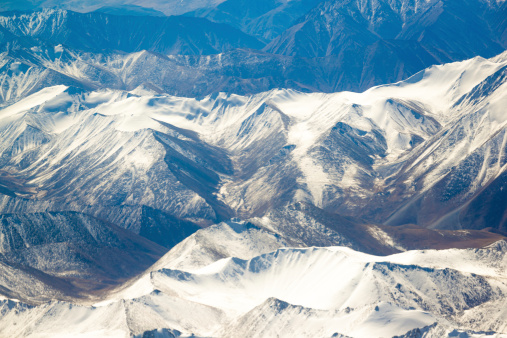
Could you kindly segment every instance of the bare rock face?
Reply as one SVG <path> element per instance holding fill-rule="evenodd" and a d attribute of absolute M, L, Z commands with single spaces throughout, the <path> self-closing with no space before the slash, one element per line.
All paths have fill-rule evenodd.
<path fill-rule="evenodd" d="M 53 299 L 85 298 L 89 295 L 115 285 L 141 272 L 156 261 L 166 251 L 162 247 L 128 231 L 86 215 L 73 212 L 57 213 L 7 214 L 0 216 L 0 255 L 4 272 L 1 285 L 2 293 L 9 297 L 36 303 Z"/>

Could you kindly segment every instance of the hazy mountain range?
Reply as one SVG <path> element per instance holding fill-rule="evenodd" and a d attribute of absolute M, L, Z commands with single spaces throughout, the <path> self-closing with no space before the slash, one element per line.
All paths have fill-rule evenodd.
<path fill-rule="evenodd" d="M 11 53 L 19 52 L 19 46 L 38 47 L 42 44 L 56 45 L 61 44 L 78 55 L 64 62 L 84 61 L 108 69 L 102 63 L 116 55 L 144 50 L 174 56 L 155 61 L 157 65 L 164 64 L 163 68 L 178 68 L 154 84 L 164 92 L 185 96 L 206 95 L 213 92 L 223 91 L 244 94 L 256 93 L 276 88 L 331 92 L 345 90 L 362 91 L 372 86 L 402 80 L 431 65 L 467 59 L 476 56 L 493 57 L 507 48 L 507 7 L 505 2 L 459 1 L 424 1 L 411 3 L 379 1 L 303 1 L 279 2 L 275 1 L 247 2 L 228 0 L 210 9 L 203 9 L 180 16 L 165 17 L 141 16 L 118 16 L 97 12 L 83 14 L 62 10 L 45 10 L 41 12 L 6 14 L 0 18 L 4 44 Z M 93 62 L 80 54 L 94 51 Z M 153 71 L 153 66 L 141 65 L 145 72 Z M 198 16 L 215 22 L 194 18 L 190 16 Z M 468 29 L 471 22 L 475 25 L 472 31 Z M 144 80 L 155 81 L 153 75 Z M 188 53 L 195 56 L 175 56 Z M 244 48 L 260 50 L 254 52 Z"/>

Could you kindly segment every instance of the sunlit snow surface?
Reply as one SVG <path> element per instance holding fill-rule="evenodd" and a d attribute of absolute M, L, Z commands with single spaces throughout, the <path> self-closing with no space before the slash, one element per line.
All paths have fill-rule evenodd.
<path fill-rule="evenodd" d="M 134 182 L 121 204 L 146 205 L 192 219 L 205 219 L 213 212 L 205 199 L 183 185 L 166 169 L 164 144 L 197 164 L 200 159 L 181 144 L 198 140 L 227 150 L 238 172 L 248 172 L 250 162 L 241 159 L 266 148 L 266 144 L 280 146 L 280 157 L 290 155 L 284 167 L 266 166 L 238 179 L 222 174 L 216 197 L 234 210 L 251 216 L 279 197 L 281 177 L 287 172 L 295 177 L 299 186 L 293 197 L 323 207 L 338 189 L 349 189 L 359 198 L 368 197 L 373 185 L 364 184 L 367 166 L 387 172 L 386 176 L 370 180 L 382 187 L 380 180 L 389 176 L 390 165 L 407 161 L 406 187 L 422 179 L 422 190 L 429 189 L 472 152 L 483 147 L 486 158 L 470 187 L 471 194 L 506 170 L 495 147 L 506 148 L 506 113 L 507 84 L 503 81 L 491 92 L 481 90 L 481 83 L 501 71 L 507 64 L 505 54 L 493 60 L 475 59 L 427 69 L 400 83 L 372 88 L 364 93 L 306 94 L 288 90 L 276 90 L 251 96 L 219 94 L 196 99 L 160 95 L 143 88 L 128 92 L 111 90 L 81 91 L 65 86 L 48 87 L 0 110 L 0 134 L 6 141 L 0 145 L 0 152 L 15 141 L 14 155 L 40 148 L 33 158 L 38 159 L 20 172 L 27 176 L 28 197 L 54 196 L 58 171 L 74 173 L 69 194 L 76 205 L 101 205 L 111 188 Z M 331 336 L 335 333 L 359 337 L 402 335 L 413 328 L 425 328 L 434 337 L 448 335 L 453 329 L 507 332 L 507 266 L 505 241 L 480 250 L 411 251 L 386 257 L 369 256 L 343 247 L 296 248 L 268 231 L 248 228 L 239 221 L 203 229 L 179 244 L 143 275 L 93 305 L 57 302 L 31 307 L 16 301 L 1 300 L 0 336 L 100 336 L 125 336 L 163 328 L 179 330 L 185 335 L 212 336 Z M 329 136 L 347 129 L 369 140 L 373 151 L 363 158 L 356 159 L 332 153 L 332 161 L 322 155 L 336 140 Z M 0 205 L 4 208 L 28 207 L 5 196 Z M 452 138 L 456 125 L 467 130 L 466 137 Z M 74 162 L 86 158 L 87 167 L 70 168 Z M 52 136 L 49 142 L 33 136 L 42 133 Z M 23 158 L 13 156 L 10 165 L 13 169 Z M 165 173 L 165 182 L 154 184 L 160 172 Z M 428 142 L 423 150 L 416 147 L 418 139 Z"/>
<path fill-rule="evenodd" d="M 240 179 L 221 174 L 220 191 L 216 197 L 241 215 L 250 216 L 281 197 L 284 179 L 297 179 L 293 200 L 310 202 L 320 207 L 334 204 L 344 190 L 351 198 L 339 212 L 348 212 L 348 208 L 364 208 L 378 186 L 391 192 L 394 188 L 383 185 L 405 163 L 405 177 L 395 187 L 408 198 L 415 193 L 414 187 L 417 183 L 419 194 L 430 189 L 454 168 L 477 151 L 484 155 L 483 170 L 470 184 L 469 196 L 506 170 L 499 153 L 507 138 L 500 133 L 506 126 L 506 84 L 502 83 L 483 98 L 475 87 L 491 76 L 500 73 L 507 63 L 504 55 L 490 60 L 479 58 L 429 68 L 402 82 L 373 88 L 363 93 L 308 94 L 287 90 L 277 90 L 250 96 L 219 94 L 197 99 L 160 95 L 141 87 L 131 92 L 104 90 L 75 94 L 72 89 L 61 86 L 47 88 L 0 110 L 0 127 L 23 122 L 18 133 L 28 124 L 56 136 L 54 152 L 58 146 L 58 156 L 50 158 L 50 163 L 57 163 L 71 153 L 86 152 L 76 147 L 86 144 L 88 150 L 105 154 L 98 162 L 124 167 L 118 173 L 118 178 L 131 168 L 140 174 L 153 168 L 165 153 L 160 145 L 151 144 L 153 131 L 174 135 L 168 128 L 175 127 L 196 132 L 202 142 L 225 149 L 229 154 Z M 185 209 L 183 205 L 159 208 L 183 217 L 198 218 L 198 208 L 209 208 L 189 191 L 183 199 L 192 207 Z M 47 153 L 38 154 L 40 167 L 31 166 L 26 173 L 41 169 L 33 183 L 42 187 L 49 182 L 54 167 L 42 167 Z M 174 142 L 164 138 L 166 145 L 198 164 L 199 159 Z M 153 206 L 153 192 L 144 192 L 142 203 Z M 279 164 L 272 158 L 278 149 L 286 153 Z M 349 145 L 335 142 L 354 142 L 361 148 L 348 150 Z M 148 151 L 133 151 L 134 143 L 138 150 L 142 144 Z M 340 135 L 346 132 L 354 139 L 348 140 Z M 118 150 L 126 156 L 113 158 Z M 177 135 L 184 142 L 191 140 L 183 135 Z M 136 197 L 130 197 L 129 203 L 137 203 Z M 416 152 L 421 141 L 425 148 Z M 471 94 L 480 98 L 470 101 Z M 497 166 L 489 165 L 496 160 Z M 465 137 L 462 131 L 469 130 Z"/>
<path fill-rule="evenodd" d="M 386 257 L 372 256 L 343 247 L 307 248 L 282 248 L 283 244 L 266 232 L 246 227 L 244 223 L 231 222 L 200 231 L 173 249 L 151 269 L 130 286 L 113 294 L 106 300 L 92 307 L 59 302 L 26 309 L 23 304 L 3 301 L 1 334 L 9 336 L 32 336 L 36 337 L 65 335 L 121 337 L 161 328 L 175 329 L 186 335 L 193 333 L 199 336 L 316 336 L 329 337 L 336 332 L 353 337 L 389 337 L 437 323 L 430 336 L 446 335 L 455 329 L 506 331 L 507 327 L 504 293 L 507 292 L 507 242 L 498 242 L 485 249 L 412 251 Z M 199 252 L 219 245 L 228 253 L 242 252 L 243 259 L 231 257 L 209 263 L 209 256 L 198 257 Z M 174 262 L 173 257 L 190 257 L 187 261 Z M 273 252 L 266 245 L 280 248 Z"/>

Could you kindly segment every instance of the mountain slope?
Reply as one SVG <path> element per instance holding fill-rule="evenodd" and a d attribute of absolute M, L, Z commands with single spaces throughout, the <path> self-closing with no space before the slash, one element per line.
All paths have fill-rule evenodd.
<path fill-rule="evenodd" d="M 30 13 L 4 13 L 0 21 L 17 42 L 6 46 L 9 51 L 24 49 L 15 61 L 25 63 L 27 56 L 37 50 L 55 49 L 57 55 L 41 60 L 45 67 L 58 71 L 65 67 L 65 75 L 94 86 L 130 90 L 144 83 L 154 90 L 180 96 L 201 96 L 223 91 L 245 94 L 257 93 L 277 88 L 290 88 L 298 90 L 331 92 L 347 90 L 362 91 L 373 86 L 402 80 L 429 66 L 478 56 L 490 57 L 504 50 L 505 24 L 503 20 L 506 8 L 502 3 L 485 4 L 470 0 L 464 9 L 459 9 L 459 3 L 424 2 L 391 4 L 384 1 L 365 3 L 350 1 L 344 3 L 328 1 L 319 4 L 297 23 L 277 38 L 263 52 L 257 51 L 264 46 L 254 38 L 225 24 L 217 24 L 194 17 L 117 16 L 100 13 L 84 14 L 61 10 L 46 10 Z M 318 3 L 302 1 L 256 3 L 246 4 L 231 0 L 192 15 L 204 16 L 216 21 L 230 23 L 254 35 L 274 34 L 274 22 L 282 23 L 280 16 L 292 20 Z M 191 54 L 167 57 L 160 55 L 135 54 L 126 56 L 123 52 L 134 52 L 146 50 L 164 54 Z M 463 33 L 468 25 L 478 26 L 473 43 Z M 229 20 L 233 13 L 241 13 L 239 21 Z M 438 40 L 443 36 L 454 44 Z M 449 20 L 454 23 L 449 28 L 445 23 Z M 67 52 L 73 54 L 69 60 Z M 392 27 L 384 23 L 391 22 Z"/>
<path fill-rule="evenodd" d="M 73 210 L 92 214 L 139 233 L 145 221 L 139 218 L 125 218 L 127 208 L 144 206 L 203 225 L 237 216 L 243 219 L 263 215 L 271 209 L 302 201 L 335 213 L 365 218 L 370 222 L 397 225 L 409 223 L 440 229 L 487 228 L 503 229 L 503 199 L 489 209 L 478 208 L 475 195 L 501 197 L 502 176 L 505 170 L 505 121 L 502 111 L 506 95 L 505 78 L 505 53 L 491 60 L 479 58 L 430 68 L 403 82 L 373 88 L 363 93 L 306 94 L 288 90 L 277 90 L 250 96 L 220 94 L 194 99 L 160 95 L 145 86 L 129 92 L 114 90 L 85 91 L 59 86 L 47 88 L 1 110 L 3 144 L 1 150 L 4 155 L 1 181 L 3 194 L 2 212 L 25 212 Z M 88 163 L 88 171 L 81 170 L 80 161 Z"/>
<path fill-rule="evenodd" d="M 386 255 L 410 250 L 460 248 L 480 248 L 491 244 L 505 237 L 485 231 L 474 231 L 468 230 L 456 231 L 434 230 L 408 224 L 409 225 L 392 226 L 376 224 L 369 224 L 363 221 L 325 211 L 310 204 L 300 202 L 287 207 L 271 210 L 263 217 L 250 219 L 251 223 L 275 233 L 288 241 L 299 244 L 301 247 L 342 245 L 361 252 L 377 255 Z"/>
<path fill-rule="evenodd" d="M 125 298 L 138 298 L 150 290 L 150 280 L 154 272 L 166 269 L 177 270 L 193 273 L 222 259 L 233 257 L 246 260 L 286 247 L 306 248 L 313 246 L 342 245 L 349 248 L 382 255 L 420 249 L 445 248 L 482 248 L 505 239 L 505 237 L 482 231 L 436 231 L 413 226 L 403 227 L 393 227 L 361 223 L 354 220 L 346 219 L 335 214 L 330 214 L 312 206 L 299 203 L 284 210 L 273 211 L 260 219 L 256 218 L 248 222 L 233 220 L 214 225 L 196 232 L 174 247 L 143 274 L 133 278 L 110 293 L 105 304 Z M 482 256 L 484 266 L 489 265 L 493 271 L 502 271 L 502 257 L 493 256 Z M 445 259 L 439 258 L 439 251 L 433 251 L 436 258 L 428 258 L 433 264 L 440 259 L 442 267 L 458 262 L 454 255 L 462 251 L 458 250 Z M 434 257 L 427 252 L 426 257 Z"/>
<path fill-rule="evenodd" d="M 505 34 L 505 26 L 499 18 L 507 15 L 505 3 L 501 2 L 465 1 L 405 1 L 397 2 L 380 0 L 370 1 L 342 1 L 328 0 L 321 3 L 302 17 L 283 33 L 268 44 L 264 50 L 270 53 L 303 57 L 330 57 L 340 70 L 335 76 L 345 73 L 344 79 L 338 79 L 335 83 L 334 90 L 364 90 L 374 85 L 400 81 L 431 65 L 462 60 L 477 56 L 491 57 L 505 50 L 507 46 L 500 37 Z M 468 26 L 474 26 L 474 31 L 468 34 Z"/>
<path fill-rule="evenodd" d="M 50 5 L 95 10 L 99 6 L 111 6 L 87 14 L 55 9 L 0 14 L 0 337 L 78 336 L 135 337 L 235 337 L 239 336 L 378 337 L 507 336 L 507 228 L 507 51 L 487 60 L 481 57 L 424 68 L 433 64 L 504 51 L 506 1 L 487 0 L 407 1 L 306 0 L 245 2 L 241 0 L 194 0 L 144 3 L 157 9 L 138 9 L 136 0 L 106 2 L 35 0 L 18 6 Z M 185 16 L 165 17 L 155 10 L 174 13 L 193 11 Z M 322 93 L 344 88 L 363 92 Z M 271 43 L 262 51 L 263 44 L 248 33 Z M 120 10 L 121 16 L 103 13 Z"/>
<path fill-rule="evenodd" d="M 60 47 L 36 48 L 30 50 L 10 50 L 2 55 L 7 71 L 3 73 L 5 86 L 9 84 L 5 91 L 12 87 L 11 92 L 15 93 L 18 86 L 26 90 L 30 88 L 29 84 L 21 86 L 21 82 L 37 82 L 39 90 L 49 85 L 68 84 L 85 88 L 101 88 L 134 90 L 140 85 L 158 93 L 167 93 L 172 95 L 196 97 L 221 92 L 244 94 L 257 93 L 280 87 L 292 88 L 304 91 L 332 91 L 332 80 L 324 76 L 328 68 L 315 60 L 279 56 L 251 50 L 238 49 L 221 54 L 206 56 L 165 56 L 157 53 L 144 51 L 129 54 L 117 53 L 105 55 L 85 53 Z M 13 63 L 17 65 L 11 73 L 8 67 Z M 52 74 L 59 75 L 59 80 Z"/>
<path fill-rule="evenodd" d="M 103 111 L 99 115 L 95 109 L 102 103 L 113 102 L 116 94 L 105 92 L 90 95 L 72 88 L 58 86 L 45 89 L 3 110 L 1 114 L 3 136 L 0 186 L 4 195 L 2 204 L 3 212 L 27 213 L 32 212 L 73 210 L 92 214 L 170 247 L 198 229 L 194 223 L 179 220 L 175 215 L 200 220 L 218 217 L 205 200 L 192 190 L 193 186 L 187 182 L 188 188 L 172 174 L 165 157 L 168 150 L 179 149 L 186 142 L 195 143 L 190 137 L 181 135 L 182 140 L 178 139 L 176 130 L 159 124 L 158 130 L 148 129 L 141 133 L 129 132 L 126 124 Z M 199 157 L 216 158 L 216 154 L 205 152 L 209 149 L 205 145 L 201 148 L 189 149 L 187 154 L 200 153 Z M 197 179 L 205 179 L 198 175 L 211 170 L 201 168 L 195 172 Z M 156 233 L 169 233 L 174 239 L 162 238 Z M 103 177 L 110 177 L 104 182 Z"/>
<path fill-rule="evenodd" d="M 37 8 L 54 8 L 67 9 L 79 12 L 87 12 L 94 11 L 102 7 L 107 5 L 115 7 L 128 6 L 135 6 L 144 7 L 148 9 L 153 9 L 161 12 L 168 16 L 173 15 L 180 15 L 186 12 L 202 8 L 212 8 L 224 0 L 191 0 L 183 2 L 176 0 L 151 0 L 148 2 L 144 0 L 106 0 L 98 3 L 93 0 L 70 0 L 63 3 L 57 0 L 30 0 L 31 4 L 30 9 Z"/>
<path fill-rule="evenodd" d="M 158 259 L 165 252 L 164 248 L 120 228 L 85 215 L 71 212 L 64 213 L 45 213 L 17 215 L 13 214 L 0 216 L 0 257 L 4 272 L 0 287 L 2 295 L 28 302 L 38 302 L 56 299 L 86 298 L 88 294 L 114 286 L 141 272 Z"/>
<path fill-rule="evenodd" d="M 278 54 L 312 57 L 317 56 L 338 55 L 347 51 L 360 53 L 360 49 L 382 40 L 416 41 L 440 62 L 470 58 L 478 55 L 489 57 L 501 52 L 506 48 L 497 37 L 502 35 L 504 27 L 498 22 L 488 25 L 490 19 L 505 12 L 504 2 L 460 1 L 433 1 L 393 2 L 378 0 L 365 2 L 355 1 L 341 1 L 329 0 L 321 3 L 268 45 L 267 50 Z M 464 33 L 469 24 L 474 24 L 475 29 L 472 35 Z"/>
<path fill-rule="evenodd" d="M 258 38 L 263 41 L 269 41 L 276 37 L 285 30 L 297 19 L 305 14 L 322 1 L 320 0 L 307 0 L 291 1 L 279 0 L 275 1 L 271 0 L 265 0 L 253 2 L 242 0 L 227 0 L 222 2 L 213 8 L 206 8 L 191 12 L 185 14 L 188 15 L 206 18 L 214 22 L 226 23 L 238 28 L 244 32 Z"/>
<path fill-rule="evenodd" d="M 41 42 L 56 45 L 60 44 L 73 48 L 89 51 L 108 51 L 115 50 L 127 52 L 134 52 L 142 50 L 148 50 L 166 54 L 213 54 L 240 47 L 253 48 L 260 48 L 264 46 L 259 41 L 227 25 L 213 23 L 204 19 L 187 17 L 117 16 L 96 12 L 83 14 L 64 10 L 45 10 L 0 17 L 0 25 L 15 35 L 22 37 L 26 36 L 34 38 Z"/>
<path fill-rule="evenodd" d="M 291 328 L 296 320 L 299 324 L 297 334 L 303 336 L 331 336 L 335 333 L 353 337 L 402 335 L 416 329 L 449 333 L 469 330 L 482 331 L 506 332 L 504 307 L 506 243 L 502 241 L 483 249 L 429 251 L 413 251 L 385 257 L 371 256 L 340 247 L 294 249 L 285 248 L 246 260 L 227 258 L 189 273 L 181 270 L 160 269 L 147 274 L 147 282 L 136 287 L 137 295 L 125 293 L 118 299 L 110 299 L 92 307 L 59 302 L 29 308 L 21 303 L 4 302 L 0 332 L 13 336 L 28 336 L 64 332 L 61 323 L 66 323 L 65 332 L 75 334 L 94 334 L 117 336 L 166 329 L 180 331 L 183 335 L 228 336 L 261 334 L 288 336 L 295 333 Z M 8 324 L 13 322 L 23 323 L 15 326 Z M 69 320 L 78 315 L 79 321 Z"/>

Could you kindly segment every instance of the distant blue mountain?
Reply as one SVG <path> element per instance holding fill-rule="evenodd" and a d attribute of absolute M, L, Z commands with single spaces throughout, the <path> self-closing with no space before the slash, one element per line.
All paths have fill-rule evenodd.
<path fill-rule="evenodd" d="M 507 48 L 505 43 L 507 8 L 505 2 L 469 0 L 394 2 L 383 0 L 374 0 L 370 2 L 326 0 L 302 17 L 266 47 L 265 51 L 278 54 L 308 57 L 323 57 L 331 55 L 342 55 L 346 53 L 353 53 L 360 58 L 369 53 L 365 49 L 379 41 L 411 41 L 428 51 L 439 63 L 448 61 L 467 58 L 479 55 L 486 57 L 494 56 Z"/>
<path fill-rule="evenodd" d="M 165 16 L 164 13 L 154 9 L 138 6 L 137 5 L 123 4 L 124 5 L 110 6 L 105 6 L 101 7 L 94 12 L 97 12 L 107 14 L 115 15 L 138 16 Z"/>
<path fill-rule="evenodd" d="M 94 12 L 85 14 L 59 10 L 47 10 L 19 15 L 4 14 L 0 21 L 3 45 L 27 47 L 41 44 L 54 45 L 61 44 L 72 50 L 98 53 L 150 51 L 164 55 L 150 56 L 149 67 L 142 65 L 143 81 L 153 83 L 159 91 L 185 96 L 202 95 L 220 91 L 248 94 L 281 87 L 301 90 L 330 92 L 343 90 L 360 91 L 376 85 L 402 80 L 431 65 L 461 60 L 477 56 L 490 57 L 507 49 L 507 6 L 505 2 L 483 2 L 478 0 L 456 1 L 424 1 L 392 3 L 384 0 L 377 0 L 370 2 L 318 0 L 288 1 L 263 0 L 259 2 L 246 2 L 242 0 L 228 0 L 213 7 L 192 12 L 185 16 L 165 17 L 112 15 Z M 211 20 L 224 23 L 215 23 L 191 15 L 205 17 Z M 266 47 L 256 37 L 264 41 L 272 40 Z M 136 83 L 139 78 L 133 77 L 129 82 Z M 164 71 L 176 68 L 180 71 Z M 162 56 L 175 55 L 169 59 Z"/>
<path fill-rule="evenodd" d="M 133 52 L 143 50 L 148 50 L 166 54 L 213 54 L 240 47 L 253 48 L 262 48 L 264 45 L 256 39 L 228 25 L 213 23 L 205 19 L 180 16 L 164 17 L 142 16 L 125 16 L 111 15 L 97 12 L 89 13 L 79 13 L 63 10 L 44 10 L 39 12 L 17 13 L 2 17 L 1 25 L 16 36 L 35 38 L 43 43 L 60 44 L 73 48 L 86 51 L 109 51 L 114 50 L 126 52 Z"/>
<path fill-rule="evenodd" d="M 323 0 L 301 0 L 297 1 L 277 0 L 260 0 L 256 1 L 242 0 L 227 0 L 212 8 L 206 8 L 187 13 L 188 15 L 206 18 L 214 22 L 226 23 L 239 29 L 264 41 L 270 41 L 276 37 L 292 25 L 294 21 L 305 14 L 319 4 Z"/>

